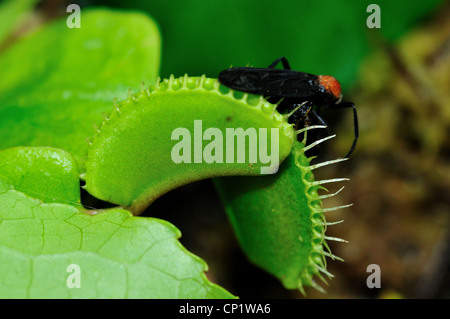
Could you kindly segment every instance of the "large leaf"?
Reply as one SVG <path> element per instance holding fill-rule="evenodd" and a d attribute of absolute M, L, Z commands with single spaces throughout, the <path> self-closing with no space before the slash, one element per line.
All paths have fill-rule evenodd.
<path fill-rule="evenodd" d="M 66 24 L 66 20 L 62 19 L 45 27 L 26 37 L 0 56 L 0 67 L 2 78 L 8 81 L 0 81 L 0 148 L 15 146 L 50 146 L 64 149 L 72 153 L 78 161 L 86 153 L 87 145 L 85 139 L 94 133 L 93 124 L 102 120 L 102 112 L 110 112 L 114 97 L 123 98 L 129 88 L 137 89 L 142 81 L 152 83 L 156 79 L 159 69 L 160 41 L 158 29 L 154 22 L 143 14 L 133 13 L 122 13 L 104 10 L 82 10 L 81 28 L 69 29 Z"/>
<path fill-rule="evenodd" d="M 0 152 L 0 176 L 13 185 L 16 190 L 23 191 L 46 203 L 61 202 L 61 201 L 77 205 L 80 205 L 80 192 L 78 172 L 78 168 L 73 158 L 69 156 L 65 151 L 45 147 L 39 148 L 16 147 L 14 148 L 6 149 Z M 45 183 L 41 181 L 42 173 L 42 166 L 46 167 L 45 174 Z M 41 165 L 36 165 L 35 161 L 39 161 Z"/>
<path fill-rule="evenodd" d="M 208 268 L 202 260 L 186 251 L 176 239 L 181 236 L 179 230 L 167 222 L 158 219 L 133 217 L 130 212 L 120 209 L 113 209 L 91 216 L 79 205 L 67 201 L 76 196 L 77 172 L 74 161 L 68 152 L 46 148 L 19 148 L 0 152 L 0 159 L 8 159 L 11 168 L 13 155 L 17 155 L 14 175 L 0 170 L 0 261 L 0 297 L 5 298 L 228 298 L 233 296 L 207 280 L 204 273 Z M 51 184 L 55 190 L 65 185 L 70 190 L 66 195 L 52 193 L 55 203 L 45 203 L 34 197 L 35 188 L 22 183 L 19 192 L 11 181 L 27 180 L 30 173 L 36 184 Z M 80 270 L 79 288 L 73 288 L 74 279 L 73 264 Z M 65 176 L 61 174 L 58 182 L 56 172 L 65 170 Z"/>

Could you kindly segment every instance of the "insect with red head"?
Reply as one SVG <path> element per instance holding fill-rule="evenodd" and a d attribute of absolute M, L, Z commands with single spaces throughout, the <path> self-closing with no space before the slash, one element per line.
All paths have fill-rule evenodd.
<path fill-rule="evenodd" d="M 311 121 L 314 120 L 323 125 L 327 126 L 326 123 L 313 107 L 329 109 L 346 108 L 352 108 L 353 112 L 354 130 L 354 139 L 350 149 L 345 157 L 349 157 L 355 149 L 359 134 L 357 112 L 354 103 L 350 102 L 342 102 L 342 98 L 341 87 L 339 83 L 334 77 L 327 75 L 317 75 L 291 70 L 290 66 L 286 58 L 282 57 L 275 61 L 266 68 L 238 67 L 230 68 L 225 70 L 220 73 L 218 79 L 224 85 L 232 89 L 248 93 L 262 95 L 270 102 L 279 104 L 277 110 L 281 112 L 285 111 L 289 113 L 289 123 L 295 123 L 298 128 L 300 122 L 303 122 L 304 126 L 310 125 Z M 285 69 L 275 69 L 275 67 L 280 61 Z"/>

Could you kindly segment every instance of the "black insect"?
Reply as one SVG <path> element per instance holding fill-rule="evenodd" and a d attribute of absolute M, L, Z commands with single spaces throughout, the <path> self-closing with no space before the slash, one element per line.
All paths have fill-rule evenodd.
<path fill-rule="evenodd" d="M 300 122 L 303 122 L 304 126 L 310 125 L 312 119 L 323 125 L 327 125 L 323 118 L 317 114 L 313 107 L 314 106 L 327 109 L 348 108 L 353 108 L 354 132 L 354 139 L 350 149 L 345 157 L 349 157 L 354 150 L 359 136 L 357 112 L 355 105 L 351 102 L 341 102 L 342 98 L 341 87 L 339 83 L 334 77 L 326 75 L 317 75 L 291 70 L 290 66 L 286 58 L 282 57 L 275 61 L 266 68 L 238 67 L 230 68 L 223 71 L 219 74 L 219 80 L 223 85 L 236 90 L 264 96 L 272 103 L 280 103 L 277 109 L 281 112 L 287 111 L 293 114 L 289 118 L 289 123 L 295 123 L 298 128 Z M 275 67 L 280 61 L 285 69 L 275 69 Z"/>

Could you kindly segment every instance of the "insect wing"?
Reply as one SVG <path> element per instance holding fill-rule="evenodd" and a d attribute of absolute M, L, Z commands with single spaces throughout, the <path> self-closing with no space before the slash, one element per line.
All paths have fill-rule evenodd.
<path fill-rule="evenodd" d="M 295 98 L 301 100 L 307 100 L 315 94 L 320 90 L 315 82 L 317 76 L 309 76 L 308 74 L 300 73 L 302 74 L 287 75 L 280 77 L 273 77 L 268 81 L 266 83 L 264 91 L 264 95 L 269 96 L 274 96 L 290 98 Z"/>
<path fill-rule="evenodd" d="M 222 71 L 219 75 L 219 81 L 226 86 L 236 90 L 254 94 L 261 94 L 267 96 L 296 97 L 303 97 L 308 96 L 312 88 L 314 82 L 318 77 L 311 74 L 290 70 L 274 69 L 260 68 L 238 67 L 229 69 Z"/>
<path fill-rule="evenodd" d="M 233 68 L 225 70 L 220 73 L 218 78 L 221 83 L 226 86 L 232 89 L 249 93 L 256 94 L 264 94 L 265 83 L 267 80 L 267 72 L 263 72 L 264 69 L 259 69 L 253 68 L 243 67 L 241 68 Z"/>

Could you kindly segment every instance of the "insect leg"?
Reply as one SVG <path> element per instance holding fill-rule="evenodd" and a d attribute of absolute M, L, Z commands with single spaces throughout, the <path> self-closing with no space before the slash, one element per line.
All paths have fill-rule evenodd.
<path fill-rule="evenodd" d="M 352 154 L 355 149 L 357 141 L 359 137 L 359 128 L 356 107 L 353 102 L 342 102 L 344 103 L 335 104 L 331 107 L 334 108 L 347 108 L 351 107 L 353 110 L 354 133 L 354 139 L 350 149 L 345 158 L 347 158 Z"/>
<path fill-rule="evenodd" d="M 320 124 L 324 126 L 327 126 L 327 133 L 329 134 L 328 130 L 328 126 L 324 119 L 320 116 L 319 116 L 315 110 L 311 110 L 311 114 L 316 118 L 314 119 L 317 119 Z"/>
<path fill-rule="evenodd" d="M 330 133 L 328 125 L 324 119 L 314 110 L 311 110 L 311 114 L 320 124 L 321 125 L 326 126 L 326 131 L 327 135 L 330 135 Z"/>
<path fill-rule="evenodd" d="M 285 57 L 281 57 L 277 59 L 268 66 L 269 70 L 270 69 L 276 68 L 274 67 L 281 61 L 284 68 L 284 69 L 291 70 L 289 63 Z"/>

